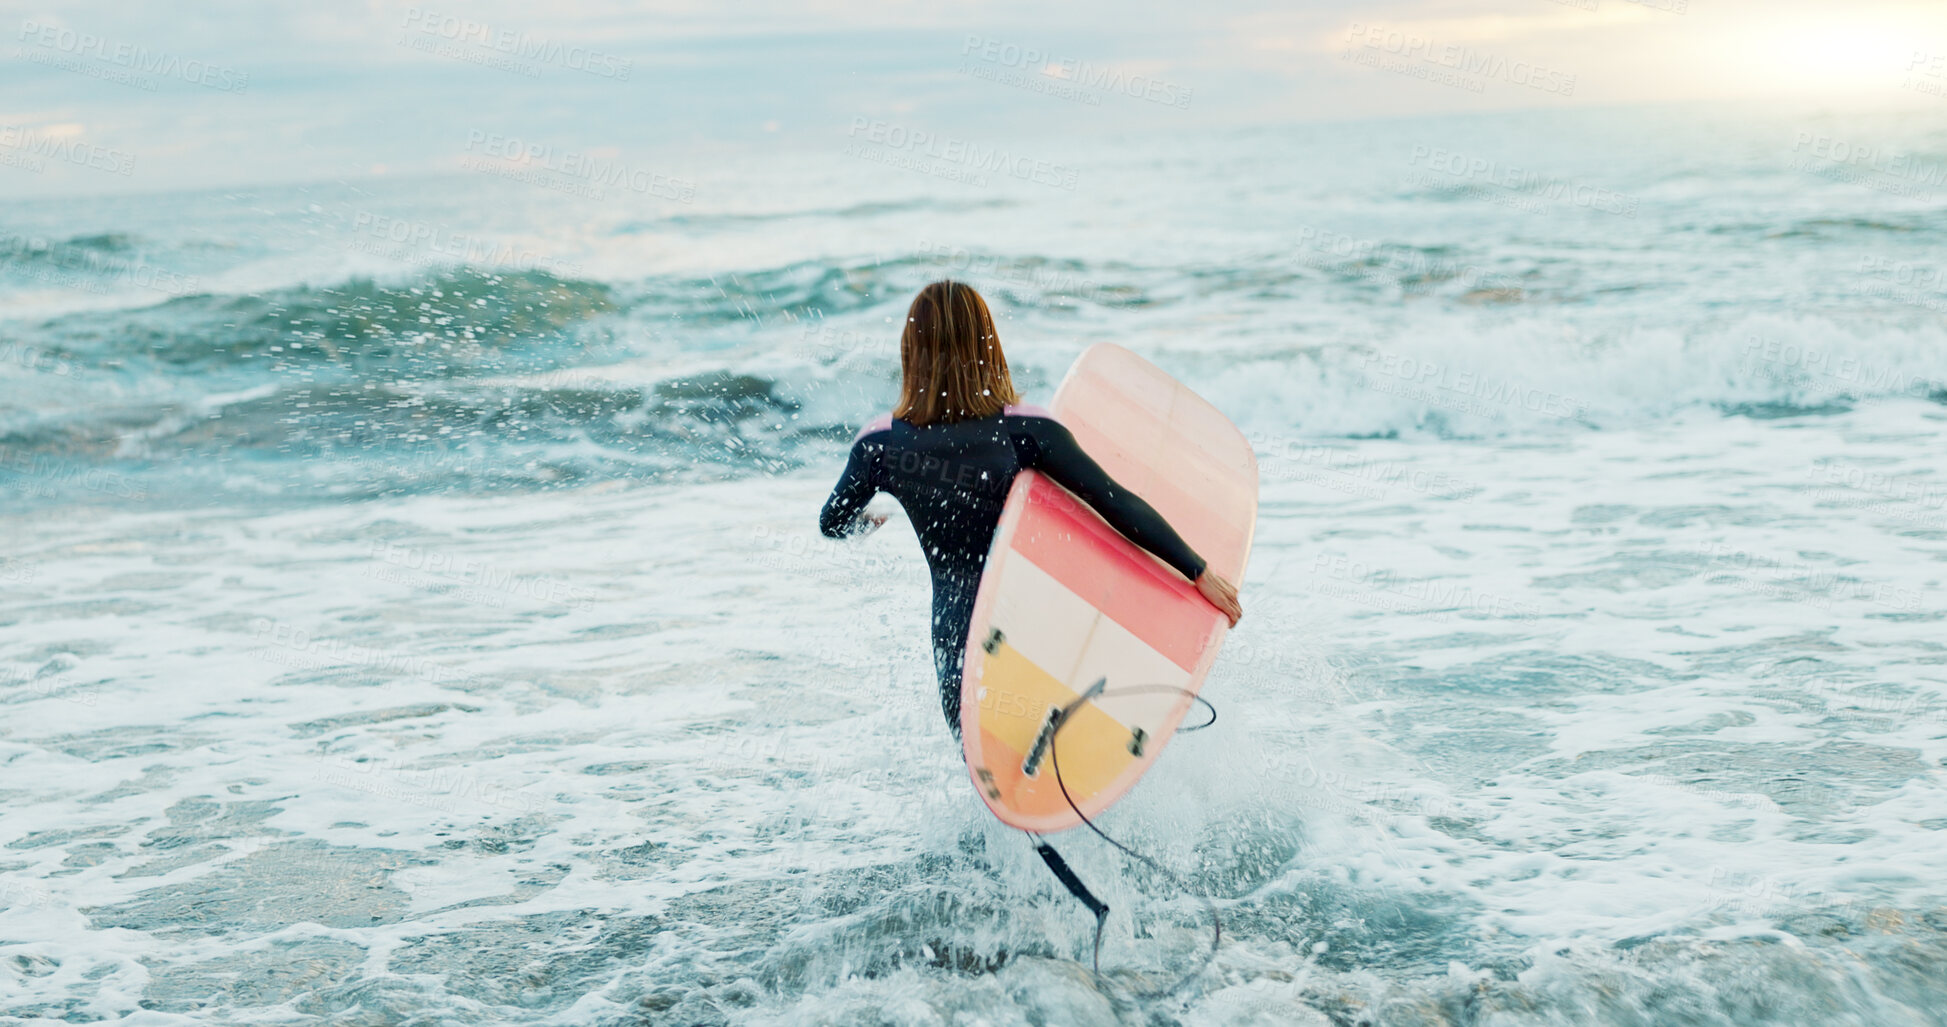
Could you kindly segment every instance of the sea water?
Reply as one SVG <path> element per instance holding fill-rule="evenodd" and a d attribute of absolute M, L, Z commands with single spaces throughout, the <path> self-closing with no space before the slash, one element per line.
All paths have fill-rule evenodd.
<path fill-rule="evenodd" d="M 1035 144 L 1000 164 L 870 131 L 792 154 L 698 161 L 695 178 L 642 189 L 487 163 L 452 175 L 9 205 L 0 219 L 0 518 L 0 1012 L 17 1019 L 142 1023 L 1903 1025 L 1947 1023 L 1947 633 L 1943 633 L 1947 396 L 1947 140 L 1937 120 L 1649 109 L 1318 125 Z M 1206 685 L 1217 725 L 1182 737 L 1101 825 L 1211 896 L 1224 928 L 1213 966 L 1168 999 L 1132 997 L 1200 958 L 1210 927 L 1197 900 L 1079 831 L 1056 842 L 1112 907 L 1099 978 L 1087 969 L 1091 919 L 977 800 L 939 714 L 927 651 L 925 566 L 904 518 L 844 545 L 820 538 L 814 520 L 854 431 L 895 397 L 899 323 L 915 290 L 948 275 L 984 290 L 1025 398 L 1041 403 L 1083 347 L 1111 340 L 1147 356 L 1229 412 L 1259 453 L 1263 497 L 1239 625 Z"/>

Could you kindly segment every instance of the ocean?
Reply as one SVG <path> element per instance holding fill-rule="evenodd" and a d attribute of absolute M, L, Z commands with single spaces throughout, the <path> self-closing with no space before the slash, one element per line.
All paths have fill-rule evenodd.
<path fill-rule="evenodd" d="M 1399 119 L 1083 138 L 953 139 L 870 118 L 777 152 L 710 151 L 649 168 L 481 136 L 451 174 L 11 203 L 0 214 L 0 1022 L 171 1024 L 1939 1025 L 1947 1021 L 1947 651 L 1941 581 L 1947 562 L 1947 127 L 1926 112 L 1877 116 L 1694 105 Z M 826 541 L 814 521 L 854 431 L 896 396 L 898 320 L 918 287 L 945 276 L 985 292 L 1025 399 L 1042 404 L 1080 350 L 1110 340 L 1142 353 L 1227 411 L 1259 452 L 1263 496 L 1240 622 L 1205 688 L 1217 725 L 1180 738 L 1102 826 L 1205 891 L 1223 919 L 1215 963 L 1172 997 L 1134 998 L 1209 944 L 1202 904 L 1081 831 L 1057 841 L 1113 908 L 1098 979 L 1088 969 L 1091 918 L 978 802 L 940 717 L 927 647 L 925 563 L 902 516 L 862 541 Z"/>

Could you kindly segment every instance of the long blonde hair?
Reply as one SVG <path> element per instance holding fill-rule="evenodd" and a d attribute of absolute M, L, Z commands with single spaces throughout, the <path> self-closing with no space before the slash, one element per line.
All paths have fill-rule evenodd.
<path fill-rule="evenodd" d="M 928 284 L 912 301 L 901 339 L 902 390 L 892 416 L 917 426 L 989 417 L 1018 400 L 990 310 L 975 289 L 949 279 Z"/>

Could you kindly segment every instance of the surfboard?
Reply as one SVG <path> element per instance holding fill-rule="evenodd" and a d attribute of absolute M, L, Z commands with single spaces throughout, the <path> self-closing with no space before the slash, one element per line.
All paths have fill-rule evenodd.
<path fill-rule="evenodd" d="M 1124 795 L 1156 760 L 1188 712 L 1228 629 L 1227 621 L 1181 574 L 1124 538 L 1079 500 L 1045 475 L 1024 469 L 1012 484 L 978 589 L 962 671 L 961 735 L 969 773 L 986 806 L 1004 823 L 1035 833 L 1060 832 L 1102 812 Z M 1152 505 L 1215 572 L 1240 583 L 1251 548 L 1259 489 L 1255 456 L 1247 440 L 1221 412 L 1156 366 L 1121 346 L 1104 343 L 1084 351 L 1059 385 L 1050 411 L 1113 479 Z M 1057 730 L 1060 785 L 1047 754 L 1051 721 L 1072 708 Z"/>

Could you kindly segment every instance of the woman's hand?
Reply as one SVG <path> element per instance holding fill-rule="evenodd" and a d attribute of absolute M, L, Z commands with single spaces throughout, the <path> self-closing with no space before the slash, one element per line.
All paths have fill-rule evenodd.
<path fill-rule="evenodd" d="M 1224 577 L 1206 569 L 1195 581 L 1196 587 L 1206 600 L 1226 615 L 1232 628 L 1236 625 L 1241 617 L 1241 610 L 1236 587 Z"/>

